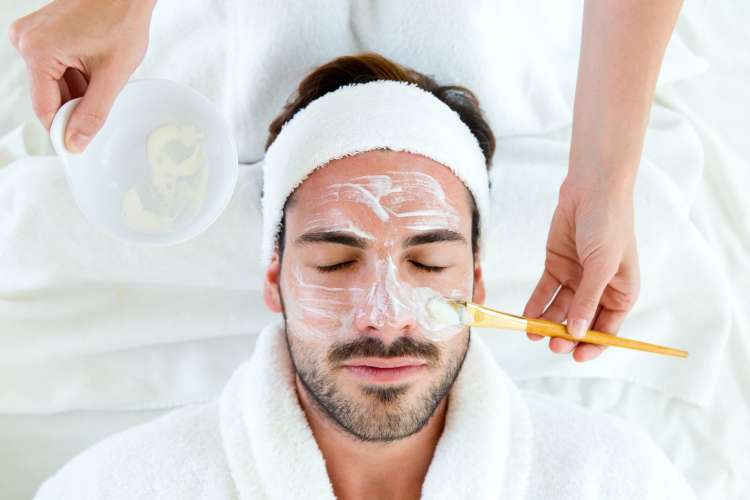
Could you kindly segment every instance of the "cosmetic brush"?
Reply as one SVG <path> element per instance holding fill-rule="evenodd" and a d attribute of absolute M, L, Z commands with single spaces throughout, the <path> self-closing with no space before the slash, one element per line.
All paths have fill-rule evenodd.
<path fill-rule="evenodd" d="M 549 337 L 557 337 L 576 342 L 582 342 L 600 345 L 620 347 L 685 358 L 689 355 L 686 351 L 639 341 L 589 329 L 583 338 L 578 339 L 569 334 L 565 325 L 551 321 L 542 319 L 528 318 L 507 313 L 478 304 L 472 302 L 434 297 L 427 304 L 427 309 L 433 318 L 446 324 L 462 324 L 470 327 L 517 330 Z"/>

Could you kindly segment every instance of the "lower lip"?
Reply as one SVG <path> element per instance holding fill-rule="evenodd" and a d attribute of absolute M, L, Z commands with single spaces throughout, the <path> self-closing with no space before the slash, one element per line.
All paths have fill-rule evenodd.
<path fill-rule="evenodd" d="M 368 366 L 345 366 L 344 368 L 350 373 L 360 378 L 373 382 L 391 382 L 403 379 L 422 371 L 426 365 L 413 365 L 393 368 L 379 368 Z"/>

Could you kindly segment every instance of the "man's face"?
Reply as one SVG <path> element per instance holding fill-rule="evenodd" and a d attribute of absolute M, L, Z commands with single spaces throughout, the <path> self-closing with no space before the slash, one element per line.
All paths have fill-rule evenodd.
<path fill-rule="evenodd" d="M 296 191 L 286 211 L 285 246 L 281 264 L 277 251 L 266 275 L 266 302 L 273 311 L 283 311 L 290 354 L 302 386 L 316 405 L 342 428 L 363 441 L 392 441 L 420 431 L 449 390 L 460 369 L 468 347 L 469 328 L 436 324 L 426 312 L 425 302 L 436 295 L 479 302 L 485 298 L 479 265 L 473 261 L 471 242 L 471 204 L 467 188 L 448 168 L 423 156 L 380 149 L 336 160 L 312 173 Z"/>

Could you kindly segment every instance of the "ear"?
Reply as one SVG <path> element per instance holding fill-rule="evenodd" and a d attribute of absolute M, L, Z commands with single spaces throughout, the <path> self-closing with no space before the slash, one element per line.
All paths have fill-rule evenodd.
<path fill-rule="evenodd" d="M 474 267 L 474 289 L 472 301 L 478 304 L 484 304 L 486 296 L 486 292 L 484 283 L 482 270 L 478 260 L 476 260 Z"/>
<path fill-rule="evenodd" d="M 278 251 L 274 251 L 272 259 L 268 266 L 265 274 L 264 289 L 264 301 L 269 310 L 275 313 L 281 313 L 282 311 L 280 292 L 280 288 L 279 284 L 281 267 L 279 258 Z"/>

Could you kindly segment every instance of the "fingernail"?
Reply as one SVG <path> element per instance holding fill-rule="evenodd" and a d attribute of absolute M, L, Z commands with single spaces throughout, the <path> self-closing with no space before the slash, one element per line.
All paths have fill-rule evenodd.
<path fill-rule="evenodd" d="M 573 321 L 571 325 L 568 325 L 568 333 L 572 336 L 578 339 L 584 337 L 587 329 L 588 322 L 582 319 L 578 319 Z"/>
<path fill-rule="evenodd" d="M 74 133 L 66 140 L 66 146 L 68 150 L 74 153 L 78 153 L 82 152 L 90 140 L 89 136 L 79 133 Z"/>

